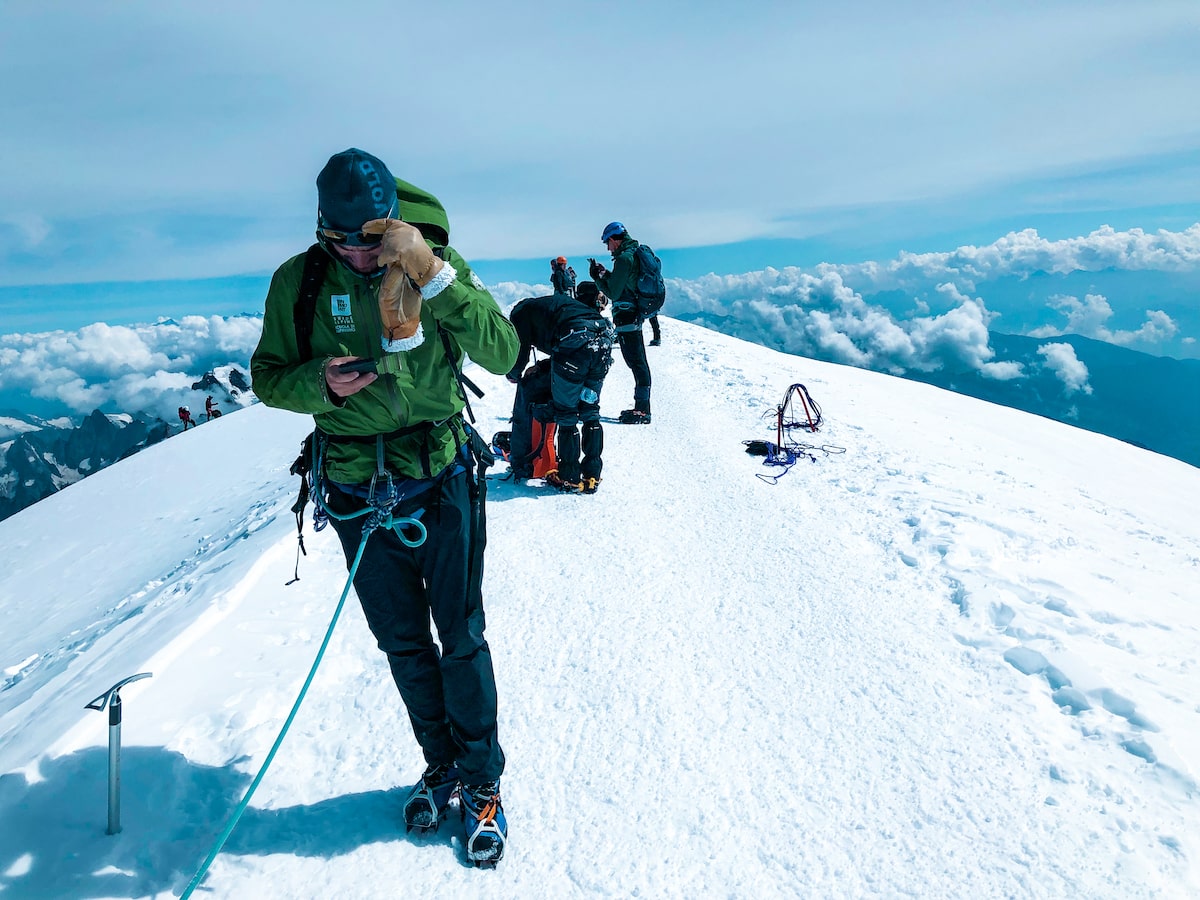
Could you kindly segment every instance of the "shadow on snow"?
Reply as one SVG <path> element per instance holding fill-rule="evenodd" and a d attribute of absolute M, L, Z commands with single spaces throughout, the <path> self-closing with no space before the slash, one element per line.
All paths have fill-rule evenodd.
<path fill-rule="evenodd" d="M 122 749 L 121 786 L 121 833 L 107 836 L 107 747 L 92 747 L 57 759 L 41 761 L 40 780 L 28 780 L 21 772 L 0 776 L 0 893 L 13 898 L 144 896 L 166 891 L 181 892 L 201 865 L 253 776 L 230 766 L 213 767 L 192 763 L 182 754 L 159 747 L 130 747 Z M 312 804 L 269 810 L 248 807 L 222 851 L 222 855 L 264 856 L 277 853 L 329 859 L 375 842 L 406 841 L 419 845 L 452 844 L 458 831 L 444 823 L 438 833 L 405 835 L 400 810 L 411 786 L 332 797 Z"/>

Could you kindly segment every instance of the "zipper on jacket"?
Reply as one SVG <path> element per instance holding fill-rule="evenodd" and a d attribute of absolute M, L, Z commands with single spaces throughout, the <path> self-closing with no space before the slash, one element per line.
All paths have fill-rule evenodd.
<path fill-rule="evenodd" d="M 383 325 L 378 296 L 382 283 L 382 278 L 361 283 L 363 293 L 365 293 L 369 313 L 365 317 L 370 326 L 368 330 L 368 339 L 372 358 L 378 358 L 377 353 L 383 353 L 382 346 Z M 408 417 L 396 386 L 396 377 L 383 373 L 380 377 L 385 380 L 385 386 L 394 418 L 402 428 L 408 424 Z M 407 359 L 402 359 L 403 363 L 407 369 Z"/>

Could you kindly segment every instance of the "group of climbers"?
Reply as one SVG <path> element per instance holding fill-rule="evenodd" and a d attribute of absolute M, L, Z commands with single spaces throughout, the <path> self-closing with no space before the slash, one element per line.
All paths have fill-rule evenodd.
<path fill-rule="evenodd" d="M 182 405 L 177 409 L 177 414 L 182 426 L 184 432 L 190 427 L 194 427 L 198 424 L 192 416 L 190 409 L 187 405 Z M 205 409 L 205 421 L 210 421 L 214 418 L 219 418 L 222 414 L 212 396 L 208 395 L 206 398 Z"/>
<path fill-rule="evenodd" d="M 555 424 L 557 468 L 543 475 L 545 482 L 561 491 L 595 494 L 601 478 L 603 438 L 599 401 L 604 379 L 611 364 L 612 346 L 615 341 L 634 376 L 634 407 L 622 411 L 617 421 L 628 424 L 650 424 L 651 377 L 642 331 L 643 322 L 650 319 L 654 334 L 652 345 L 662 343 L 656 307 L 649 311 L 639 294 L 639 245 L 620 222 L 612 222 L 602 231 L 602 239 L 614 259 L 612 272 L 591 258 L 588 272 L 596 280 L 576 283 L 574 270 L 563 255 L 550 260 L 552 295 L 523 299 L 508 314 L 522 345 L 517 361 L 506 377 L 519 388 L 514 400 L 511 469 L 515 479 L 534 477 L 532 452 L 523 452 L 531 444 L 520 431 L 530 419 L 544 418 Z M 526 370 L 532 348 L 549 356 L 550 397 L 540 417 L 526 414 L 532 400 L 522 384 L 522 376 L 533 379 L 542 373 Z M 602 314 L 610 296 L 613 300 L 612 323 Z"/>
<path fill-rule="evenodd" d="M 613 258 L 612 271 L 590 258 L 588 272 L 595 280 L 575 283 L 575 271 L 562 256 L 550 260 L 552 294 L 520 300 L 508 314 L 521 342 L 521 351 L 507 378 L 518 387 L 512 412 L 514 427 L 509 463 L 515 479 L 534 477 L 532 444 L 516 426 L 540 416 L 529 415 L 530 398 L 521 381 L 541 374 L 526 370 L 531 349 L 538 349 L 550 358 L 550 399 L 540 417 L 553 422 L 557 438 L 556 453 L 557 467 L 543 476 L 547 484 L 567 492 L 595 493 L 600 483 L 605 430 L 600 421 L 600 392 L 612 360 L 612 345 L 615 341 L 634 376 L 634 406 L 619 414 L 617 421 L 630 425 L 650 425 L 650 368 L 642 335 L 642 323 L 649 319 L 654 333 L 653 347 L 661 342 L 657 305 L 650 312 L 639 293 L 642 264 L 637 252 L 640 246 L 620 222 L 609 222 L 600 236 Z M 601 313 L 612 297 L 612 323 Z"/>
<path fill-rule="evenodd" d="M 521 300 L 508 314 L 520 340 L 520 353 L 507 378 L 514 384 L 519 384 L 534 347 L 549 356 L 550 390 L 549 414 L 556 427 L 558 469 L 545 474 L 545 481 L 560 490 L 595 493 L 601 477 L 603 438 L 599 401 L 604 380 L 611 363 L 611 349 L 615 339 L 614 327 L 602 313 L 603 296 L 592 281 L 579 283 L 573 295 L 563 292 Z M 510 460 L 514 477 L 521 479 L 533 476 L 529 460 L 515 454 Z M 514 403 L 514 422 L 522 418 L 520 414 L 528 399 L 520 389 Z"/>

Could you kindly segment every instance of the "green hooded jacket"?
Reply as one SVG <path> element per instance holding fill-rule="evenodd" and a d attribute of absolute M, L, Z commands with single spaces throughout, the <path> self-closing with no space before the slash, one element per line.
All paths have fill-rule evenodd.
<path fill-rule="evenodd" d="M 382 372 L 374 383 L 345 399 L 330 394 L 323 374 L 330 358 L 344 356 L 381 359 L 382 322 L 377 300 L 381 277 L 360 275 L 333 257 L 318 295 L 311 339 L 312 359 L 303 360 L 297 346 L 293 312 L 299 293 L 305 254 L 301 253 L 282 264 L 274 274 L 266 298 L 262 335 L 251 361 L 252 389 L 266 405 L 312 415 L 320 430 L 330 435 L 373 436 L 428 422 L 433 428 L 389 439 L 385 444 L 385 464 L 393 473 L 413 479 L 435 475 L 452 462 L 463 437 L 460 414 L 464 402 L 437 330 L 439 323 L 448 334 L 457 366 L 462 364 L 464 355 L 495 375 L 510 371 L 520 346 L 514 328 L 464 259 L 448 245 L 449 225 L 443 206 L 429 193 L 396 178 L 401 218 L 421 229 L 431 247 L 444 248 L 443 259 L 457 272 L 455 281 L 422 304 L 421 321 L 425 341 L 416 348 L 399 354 L 399 373 Z M 376 442 L 331 442 L 326 449 L 325 474 L 335 482 L 355 484 L 369 481 L 377 469 Z"/>
<path fill-rule="evenodd" d="M 613 264 L 611 272 L 606 276 L 602 274 L 594 278 L 600 289 L 612 302 L 614 312 L 621 310 L 636 309 L 637 305 L 636 285 L 639 273 L 634 252 L 640 243 L 626 234 L 621 243 L 613 254 Z"/>

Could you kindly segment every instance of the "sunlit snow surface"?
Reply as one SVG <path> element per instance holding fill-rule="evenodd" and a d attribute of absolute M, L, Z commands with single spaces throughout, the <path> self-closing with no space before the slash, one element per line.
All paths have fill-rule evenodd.
<path fill-rule="evenodd" d="M 385 664 L 352 598 L 282 751 L 196 896 L 240 898 L 421 896 L 1184 897 L 1200 892 L 1200 813 L 1196 784 L 1200 734 L 1200 469 L 1093 434 L 897 378 L 796 358 L 666 319 L 664 346 L 648 350 L 654 374 L 654 425 L 606 425 L 605 478 L 596 496 L 562 496 L 536 486 L 491 481 L 485 599 L 500 696 L 510 854 L 493 873 L 466 864 L 456 815 L 434 836 L 405 835 L 398 810 L 423 765 Z M 307 533 L 298 583 L 291 464 L 310 420 L 257 405 L 156 445 L 0 523 L 0 832 L 0 896 L 94 898 L 178 895 L 196 870 L 270 748 L 313 659 L 346 578 L 333 532 Z M 742 440 L 775 437 L 766 414 L 799 381 L 824 408 L 826 427 L 807 440 L 847 451 L 801 462 L 772 486 L 754 475 L 779 473 L 743 452 Z M 145 670 L 154 676 L 124 690 L 122 834 L 106 833 L 107 717 L 83 706 L 117 679 Z M 505 429 L 513 389 L 501 378 L 470 368 L 488 396 L 475 404 L 482 433 Z M 631 377 L 618 357 L 601 398 L 606 419 L 630 404 Z"/>

